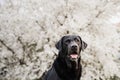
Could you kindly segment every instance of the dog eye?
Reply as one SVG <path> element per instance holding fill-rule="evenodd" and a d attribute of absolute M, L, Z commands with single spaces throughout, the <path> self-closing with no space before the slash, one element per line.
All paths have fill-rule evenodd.
<path fill-rule="evenodd" d="M 79 39 L 75 38 L 74 40 L 77 42 L 79 42 Z"/>
<path fill-rule="evenodd" d="M 72 41 L 68 39 L 69 40 L 64 41 L 67 43 L 70 43 Z"/>

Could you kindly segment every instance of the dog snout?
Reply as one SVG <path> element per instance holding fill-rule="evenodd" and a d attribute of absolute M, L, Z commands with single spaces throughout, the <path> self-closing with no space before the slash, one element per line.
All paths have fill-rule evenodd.
<path fill-rule="evenodd" d="M 71 48 L 73 50 L 77 50 L 77 45 L 72 45 Z"/>
<path fill-rule="evenodd" d="M 71 44 L 71 49 L 72 51 L 76 51 L 78 46 L 77 47 L 77 43 L 73 41 Z"/>

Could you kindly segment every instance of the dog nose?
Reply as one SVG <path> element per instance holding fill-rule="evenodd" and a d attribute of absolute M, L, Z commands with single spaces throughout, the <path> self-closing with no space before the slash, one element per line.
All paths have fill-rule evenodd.
<path fill-rule="evenodd" d="M 72 51 L 73 50 L 76 50 L 78 48 L 76 47 L 78 46 L 75 45 L 71 46 Z"/>

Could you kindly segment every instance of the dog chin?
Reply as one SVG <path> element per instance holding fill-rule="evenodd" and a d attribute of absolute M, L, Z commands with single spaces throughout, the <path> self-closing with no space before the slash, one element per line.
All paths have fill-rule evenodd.
<path fill-rule="evenodd" d="M 69 62 L 66 62 L 69 64 L 67 64 L 69 67 L 70 68 L 78 69 L 78 65 L 79 59 L 80 58 L 79 54 L 70 54 L 68 58 Z"/>

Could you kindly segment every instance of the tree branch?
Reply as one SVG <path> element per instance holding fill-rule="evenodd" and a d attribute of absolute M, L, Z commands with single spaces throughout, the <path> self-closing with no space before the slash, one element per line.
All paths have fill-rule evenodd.
<path fill-rule="evenodd" d="M 8 50 L 14 54 L 15 54 L 14 50 L 8 46 L 6 45 L 4 41 L 0 39 L 0 41 Z"/>

